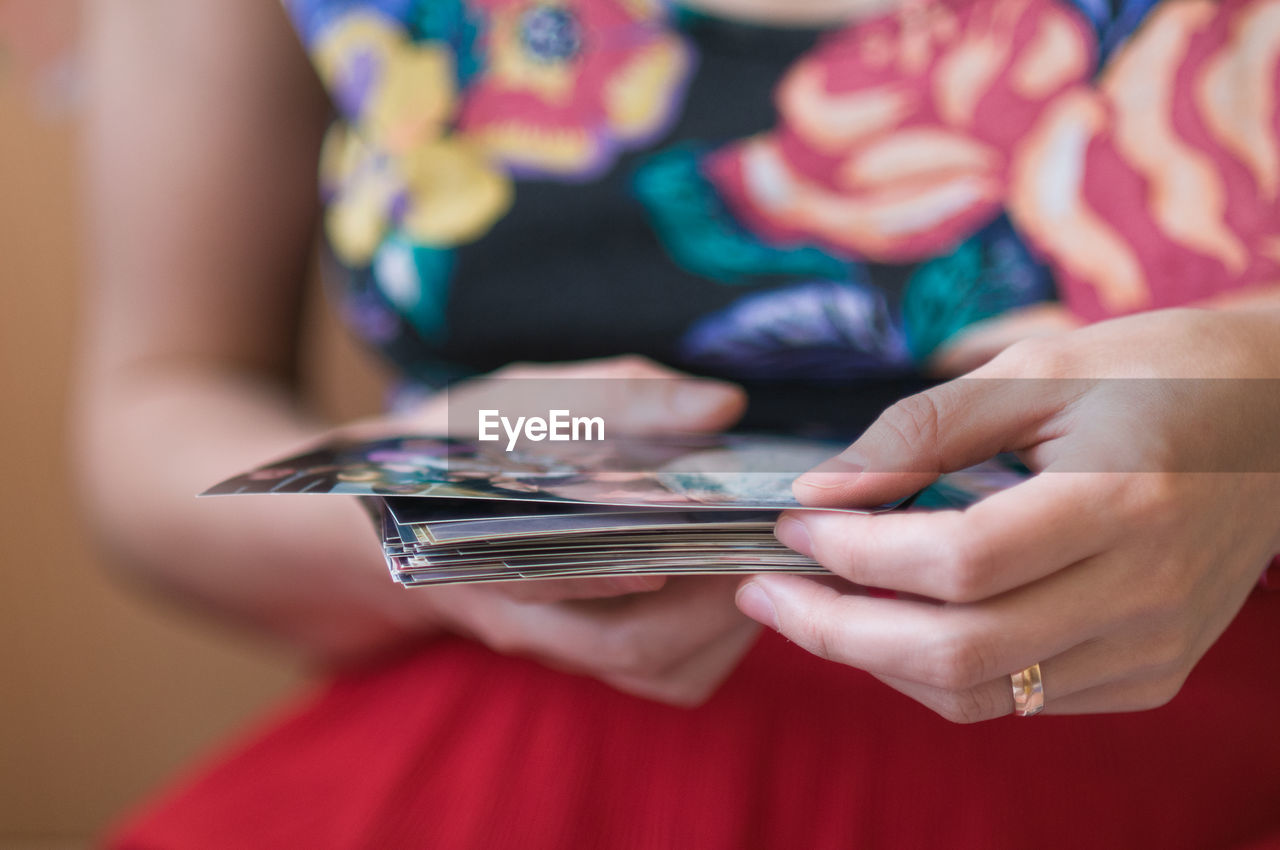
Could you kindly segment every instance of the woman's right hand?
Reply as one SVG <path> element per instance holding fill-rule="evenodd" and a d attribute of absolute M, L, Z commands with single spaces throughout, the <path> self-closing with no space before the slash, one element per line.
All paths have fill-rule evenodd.
<path fill-rule="evenodd" d="M 503 651 L 527 653 L 656 698 L 690 702 L 707 693 L 749 641 L 751 625 L 732 611 L 732 585 L 715 580 L 646 578 L 405 590 L 391 582 L 363 512 L 352 500 L 278 497 L 267 511 L 253 499 L 197 500 L 191 496 L 226 475 L 319 438 L 330 426 L 309 414 L 295 392 L 300 347 L 298 314 L 314 249 L 315 173 L 331 106 L 280 5 L 238 0 L 159 4 L 113 1 L 87 4 L 85 62 L 94 85 L 85 105 L 87 305 L 78 370 L 76 470 L 88 517 L 122 577 L 231 624 L 274 639 L 326 664 L 351 662 L 442 627 L 469 634 Z M 510 367 L 497 376 L 583 377 L 612 396 L 614 425 L 633 431 L 715 431 L 732 424 L 745 406 L 740 389 L 696 380 L 626 380 L 682 377 L 639 359 L 625 358 L 584 364 Z M 439 431 L 449 418 L 440 402 L 432 402 L 411 423 L 380 421 L 377 426 Z M 481 402 L 495 381 L 456 387 L 452 403 Z"/>
<path fill-rule="evenodd" d="M 737 385 L 678 372 L 641 356 L 624 356 L 593 360 L 548 364 L 514 363 L 479 378 L 460 382 L 412 409 L 392 416 L 363 420 L 343 429 L 343 433 L 354 438 L 369 439 L 404 433 L 445 434 L 475 440 L 476 413 L 482 409 L 498 409 L 508 418 L 545 415 L 549 406 L 566 406 L 600 415 L 607 421 L 609 435 L 639 435 L 720 432 L 736 423 L 746 408 L 746 395 Z M 490 585 L 500 593 L 521 602 L 550 602 L 615 596 L 658 589 L 665 583 L 662 576 L 621 578 L 593 578 L 506 582 Z"/>
<path fill-rule="evenodd" d="M 674 704 L 691 704 L 703 701 L 730 671 L 755 638 L 757 626 L 738 612 L 733 601 L 736 583 L 732 578 L 640 576 L 507 582 L 414 589 L 413 602 L 425 604 L 440 627 L 474 638 L 500 652 L 530 656 L 556 668 L 593 676 L 621 690 Z M 558 396 L 571 389 L 575 407 L 604 413 L 611 434 L 719 432 L 737 421 L 746 406 L 743 390 L 731 384 L 684 375 L 640 357 L 618 358 L 552 365 L 514 364 L 475 381 L 458 383 L 445 398 L 433 398 L 408 414 L 362 424 L 357 431 L 363 435 L 401 431 L 444 433 L 476 421 L 475 411 L 493 407 L 509 417 L 546 414 L 548 389 Z"/>
<path fill-rule="evenodd" d="M 476 640 L 501 653 L 531 657 L 551 667 L 596 678 L 626 693 L 677 705 L 696 705 L 705 700 L 732 670 L 757 637 L 758 626 L 739 612 L 733 603 L 737 580 L 731 576 L 693 576 L 676 578 L 592 579 L 569 580 L 577 587 L 595 583 L 594 598 L 536 601 L 522 598 L 514 589 L 524 585 L 556 583 L 540 582 L 453 585 L 412 591 L 431 605 L 442 627 Z"/>

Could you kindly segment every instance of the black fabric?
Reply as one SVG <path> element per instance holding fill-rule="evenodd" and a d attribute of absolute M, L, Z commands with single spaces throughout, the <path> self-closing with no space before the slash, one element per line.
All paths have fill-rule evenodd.
<path fill-rule="evenodd" d="M 771 95 L 784 70 L 815 43 L 816 30 L 778 30 L 688 15 L 681 24 L 696 47 L 699 61 L 681 115 L 669 135 L 646 150 L 626 154 L 598 181 L 580 183 L 522 179 L 517 188 L 514 205 L 483 240 L 459 248 L 447 315 L 448 339 L 436 350 L 445 360 L 469 370 L 487 371 L 514 360 L 553 361 L 638 353 L 676 364 L 675 340 L 691 321 L 729 305 L 753 289 L 751 285 L 728 286 L 691 274 L 668 259 L 630 185 L 636 167 L 654 151 L 680 141 L 717 145 L 769 129 L 778 122 Z"/>

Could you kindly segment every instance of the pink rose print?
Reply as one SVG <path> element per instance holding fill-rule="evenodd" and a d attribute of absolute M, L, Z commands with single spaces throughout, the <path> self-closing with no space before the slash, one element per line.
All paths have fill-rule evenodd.
<path fill-rule="evenodd" d="M 1076 11 L 1049 0 L 986 0 L 979 2 L 909 3 L 898 13 L 854 26 L 835 35 L 790 70 L 776 93 L 782 122 L 776 131 L 749 139 L 714 156 L 707 169 L 736 213 L 756 232 L 779 242 L 814 242 L 841 254 L 881 261 L 910 261 L 945 253 L 992 218 L 1004 204 L 1011 149 L 1057 96 L 1083 82 L 1094 64 L 1093 35 Z"/>
<path fill-rule="evenodd" d="M 1280 3 L 1275 0 L 1193 0 L 1157 6 L 1143 29 L 1106 70 L 1097 88 L 1082 89 L 1060 99 L 1019 145 L 1011 179 L 1009 206 L 1020 229 L 1052 262 L 1064 297 L 1075 313 L 1087 319 L 1203 301 L 1280 282 L 1280 141 L 1275 100 L 1277 65 L 1280 60 Z"/>
<path fill-rule="evenodd" d="M 841 31 L 795 67 L 778 88 L 780 127 L 715 153 L 706 169 L 737 216 L 762 235 L 781 244 L 812 243 L 853 258 L 903 263 L 946 252 L 1005 208 L 1018 231 L 1050 263 L 1063 299 L 1075 315 L 1086 320 L 1225 297 L 1280 281 L 1280 136 L 1276 99 L 1280 44 L 1280 0 L 1183 0 L 1159 5 L 1095 83 L 1089 80 L 1097 52 L 1093 34 L 1077 12 L 1053 0 L 985 0 L 978 2 L 910 3 L 898 13 Z"/>

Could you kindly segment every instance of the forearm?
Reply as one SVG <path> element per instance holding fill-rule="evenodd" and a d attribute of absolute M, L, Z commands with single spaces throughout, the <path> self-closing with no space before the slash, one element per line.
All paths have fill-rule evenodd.
<path fill-rule="evenodd" d="M 86 6 L 84 51 L 89 85 L 83 134 L 87 284 L 83 309 L 76 424 L 86 508 L 121 572 L 169 595 L 330 659 L 366 652 L 427 628 L 424 595 L 402 592 L 387 576 L 366 520 L 353 500 L 295 497 L 196 500 L 195 494 L 228 475 L 296 448 L 325 427 L 296 408 L 287 380 L 299 353 L 298 327 L 317 214 L 315 173 L 330 106 L 279 4 L 240 0 L 205 0 L 180 3 L 98 0 Z"/>
<path fill-rule="evenodd" d="M 120 571 L 161 593 L 297 647 L 316 659 L 339 660 L 379 649 L 432 628 L 423 599 L 396 586 L 388 577 L 368 520 L 353 499 L 294 496 L 197 500 L 194 495 L 227 475 L 288 452 L 318 435 L 325 426 L 295 408 L 285 388 L 235 373 L 184 367 L 147 368 L 96 377 L 84 395 L 79 442 L 88 512 Z"/>

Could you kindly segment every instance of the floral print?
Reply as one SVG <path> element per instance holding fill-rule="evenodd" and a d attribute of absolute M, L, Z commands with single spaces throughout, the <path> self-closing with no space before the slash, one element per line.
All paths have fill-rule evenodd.
<path fill-rule="evenodd" d="M 908 3 L 902 12 L 840 32 L 788 73 L 778 91 L 781 127 L 731 146 L 711 157 L 706 169 L 739 220 L 775 243 L 813 242 L 845 256 L 904 263 L 946 253 L 1004 209 L 1022 235 L 1049 260 L 1066 303 L 1084 320 L 1197 301 L 1273 282 L 1280 273 L 1275 226 L 1280 144 L 1275 126 L 1274 77 L 1280 53 L 1280 0 L 1187 0 L 1156 7 L 1129 5 L 1129 19 L 1144 13 L 1148 19 L 1094 82 L 1096 38 L 1078 12 L 1050 0 Z"/>
<path fill-rule="evenodd" d="M 650 142 L 669 125 L 694 59 L 683 39 L 663 25 L 666 11 L 656 3 L 591 0 L 472 0 L 487 22 L 485 41 L 487 70 L 468 92 L 458 126 L 514 174 L 591 178 L 611 165 L 620 149 Z"/>
<path fill-rule="evenodd" d="M 357 267 L 369 264 L 383 241 L 396 232 L 422 244 L 445 247 L 479 238 L 509 206 L 513 197 L 511 184 L 474 145 L 458 139 L 440 138 L 421 142 L 399 157 L 366 142 L 361 134 L 339 124 L 328 133 L 322 157 L 321 186 L 327 202 L 326 229 L 331 247 L 346 264 Z"/>
<path fill-rule="evenodd" d="M 1280 3 L 1275 0 L 1186 0 L 1156 7 L 1137 36 L 1117 54 L 1096 87 L 1078 87 L 1056 100 L 1042 122 L 1020 143 L 1009 186 L 1009 209 L 1017 225 L 1050 260 L 1064 297 L 1078 315 L 1090 320 L 1133 311 L 1187 304 L 1270 285 L 1280 278 L 1280 133 L 1277 128 L 1275 79 L 1280 58 Z"/>
<path fill-rule="evenodd" d="M 1053 282 L 1048 269 L 1033 258 L 1006 218 L 1002 216 L 949 253 L 924 262 L 911 271 L 902 297 L 901 316 L 903 333 L 915 362 L 924 364 L 945 344 L 973 324 L 1018 309 L 1050 300 L 1053 295 Z"/>
<path fill-rule="evenodd" d="M 473 141 L 451 130 L 460 99 L 458 68 L 464 66 L 469 42 L 441 37 L 418 41 L 409 22 L 415 20 L 413 2 L 388 0 L 375 4 L 313 2 L 295 3 L 295 12 L 309 23 L 304 29 L 318 72 L 327 85 L 343 118 L 329 132 L 322 157 L 321 186 L 327 202 L 326 229 L 331 246 L 342 261 L 355 268 L 369 264 L 385 239 L 394 234 L 432 247 L 446 247 L 479 238 L 510 207 L 512 184 Z"/>
<path fill-rule="evenodd" d="M 512 176 L 591 177 L 608 167 L 622 147 L 646 143 L 667 127 L 693 59 L 683 40 L 662 25 L 665 12 L 660 6 L 629 0 L 309 0 L 294 0 L 289 7 L 342 117 L 327 139 L 321 178 L 328 206 L 327 231 L 339 259 L 354 267 L 370 264 L 383 240 L 393 235 L 438 248 L 467 243 L 482 237 L 513 203 Z"/>
<path fill-rule="evenodd" d="M 1056 298 L 1078 321 L 1230 297 L 1280 280 L 1280 116 L 1274 83 L 1280 62 L 1280 0 L 903 0 L 895 11 L 827 32 L 796 61 L 779 64 L 776 124 L 721 137 L 684 134 L 679 143 L 645 154 L 628 185 L 670 269 L 688 277 L 699 312 L 676 327 L 671 359 L 691 369 L 748 377 L 884 375 L 919 370 L 971 327 Z M 468 247 L 495 233 L 533 184 L 588 184 L 597 193 L 624 153 L 654 146 L 681 115 L 696 64 L 687 18 L 660 0 L 285 0 L 341 115 L 325 145 L 322 171 L 329 244 L 353 274 L 362 324 L 396 350 L 423 353 L 449 337 L 451 285 Z M 534 233 L 563 207 L 538 203 L 523 212 Z"/>
<path fill-rule="evenodd" d="M 819 281 L 745 296 L 725 311 L 710 316 L 693 326 L 683 339 L 682 357 L 687 361 L 726 376 L 744 378 L 765 376 L 776 379 L 852 379 L 889 374 L 910 374 L 914 368 L 905 339 L 891 315 L 883 293 L 863 281 Z"/>
<path fill-rule="evenodd" d="M 848 279 L 854 272 L 849 261 L 835 256 L 813 245 L 779 245 L 767 243 L 735 219 L 703 171 L 706 152 L 701 146 L 681 145 L 649 157 L 633 178 L 633 191 L 645 207 L 664 247 L 680 266 L 719 282 L 734 284 L 754 283 L 771 278 L 811 278 Z"/>
<path fill-rule="evenodd" d="M 907 3 L 901 12 L 839 31 L 787 73 L 776 94 L 782 122 L 778 129 L 731 146 L 712 157 L 707 169 L 737 215 L 752 229 L 777 242 L 812 241 L 848 256 L 892 262 L 915 261 L 949 250 L 1000 212 L 1010 166 L 1009 148 L 1036 122 L 1052 98 L 1087 79 L 1093 65 L 1092 33 L 1075 10 L 1050 0 L 980 0 L 976 2 Z"/>

